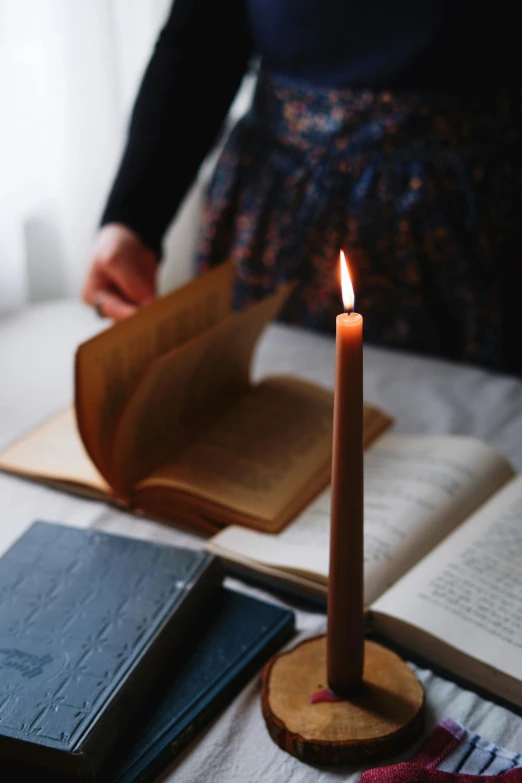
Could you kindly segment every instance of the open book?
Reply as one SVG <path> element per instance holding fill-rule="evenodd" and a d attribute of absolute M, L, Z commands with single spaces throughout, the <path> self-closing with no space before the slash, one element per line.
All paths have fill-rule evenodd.
<path fill-rule="evenodd" d="M 522 708 L 522 578 L 519 571 L 522 554 L 522 476 L 516 476 L 506 460 L 482 442 L 459 436 L 403 436 L 387 433 L 368 450 L 365 460 L 365 600 L 369 608 L 369 625 L 375 632 L 389 638 L 451 672 Z M 270 535 L 229 527 L 208 541 L 206 548 L 239 567 L 314 595 L 327 595 L 330 498 L 327 490 L 279 535 Z"/>
<path fill-rule="evenodd" d="M 0 453 L 0 469 L 115 503 L 154 518 L 211 535 L 229 522 L 277 533 L 329 483 L 331 456 L 332 392 L 294 377 L 271 377 L 254 386 L 250 380 L 250 365 L 255 344 L 266 324 L 275 317 L 291 290 L 289 285 L 240 312 L 232 312 L 233 266 L 227 262 L 84 343 L 77 350 L 75 372 L 75 407 L 59 414 Z M 369 443 L 391 423 L 388 416 L 368 404 L 364 412 L 364 442 Z"/>

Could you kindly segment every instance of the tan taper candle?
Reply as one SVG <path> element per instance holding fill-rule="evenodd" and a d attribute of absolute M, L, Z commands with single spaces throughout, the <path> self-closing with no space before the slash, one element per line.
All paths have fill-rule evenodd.
<path fill-rule="evenodd" d="M 339 697 L 349 697 L 361 686 L 364 654 L 363 591 L 363 375 L 362 349 L 363 317 L 356 313 L 343 313 L 336 318 L 336 360 L 334 404 L 331 500 L 330 555 L 328 591 L 327 662 L 328 687 Z M 348 311 L 353 307 L 353 292 L 347 269 L 342 269 L 344 305 Z M 341 265 L 346 263 L 342 253 Z"/>

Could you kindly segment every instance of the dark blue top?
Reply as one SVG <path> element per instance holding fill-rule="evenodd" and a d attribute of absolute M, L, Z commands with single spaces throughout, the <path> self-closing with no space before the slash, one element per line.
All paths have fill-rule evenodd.
<path fill-rule="evenodd" d="M 473 78 L 469 66 L 476 68 L 480 58 L 480 48 L 469 34 L 472 23 L 471 3 L 461 0 L 345 0 L 246 0 L 247 15 L 256 45 L 267 68 L 285 74 L 298 75 L 310 82 L 323 85 L 365 87 L 448 87 L 463 79 L 468 82 Z M 468 62 L 468 54 L 472 54 L 473 63 Z"/>
<path fill-rule="evenodd" d="M 462 90 L 471 87 L 499 87 L 520 83 L 518 27 L 508 0 L 497 0 L 494 6 L 463 0 L 278 0 L 175 0 L 143 79 L 133 113 L 126 149 L 101 222 L 120 222 L 132 228 L 159 256 L 162 236 L 196 174 L 201 161 L 212 146 L 252 55 L 260 55 L 264 68 L 320 85 L 378 89 Z"/>

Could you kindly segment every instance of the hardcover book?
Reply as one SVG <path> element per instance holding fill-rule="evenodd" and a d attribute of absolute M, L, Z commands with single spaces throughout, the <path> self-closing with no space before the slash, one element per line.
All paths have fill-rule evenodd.
<path fill-rule="evenodd" d="M 220 592 L 214 611 L 174 674 L 164 678 L 162 697 L 144 719 L 136 722 L 135 740 L 131 734 L 126 745 L 131 749 L 118 764 L 108 771 L 107 779 L 114 783 L 152 783 L 160 773 L 180 752 L 227 704 L 262 666 L 291 636 L 294 630 L 294 613 L 288 610 L 223 588 Z"/>
<path fill-rule="evenodd" d="M 279 531 L 328 484 L 330 478 L 333 398 L 330 390 L 294 377 L 268 377 L 253 385 L 249 367 L 256 342 L 266 324 L 275 317 L 291 292 L 290 284 L 239 312 L 232 312 L 233 265 L 225 263 L 79 346 L 76 357 L 74 408 L 63 412 L 0 453 L 0 469 L 105 500 L 165 522 L 210 534 L 231 523 L 269 532 Z M 368 403 L 364 411 L 364 438 L 367 446 L 390 424 L 390 417 Z"/>
<path fill-rule="evenodd" d="M 365 596 L 368 628 L 467 682 L 522 708 L 522 580 L 519 575 L 522 550 L 522 475 L 517 475 L 507 460 L 484 442 L 461 436 L 411 436 L 387 433 L 367 451 L 365 459 Z M 324 492 L 279 535 L 270 535 L 231 526 L 206 542 L 206 548 L 243 572 L 326 600 L 329 558 L 330 492 Z"/>
<path fill-rule="evenodd" d="M 0 559 L 0 771 L 12 768 L 38 779 L 51 774 L 53 780 L 95 781 L 108 756 L 150 698 L 161 677 L 172 669 L 178 655 L 187 650 L 198 613 L 206 615 L 222 576 L 217 560 L 203 553 L 38 521 Z"/>

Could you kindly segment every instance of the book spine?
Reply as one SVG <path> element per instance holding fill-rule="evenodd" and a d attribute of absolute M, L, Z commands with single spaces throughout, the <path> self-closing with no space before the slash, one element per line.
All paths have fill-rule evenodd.
<path fill-rule="evenodd" d="M 209 722 L 217 716 L 259 670 L 266 660 L 278 651 L 284 643 L 290 639 L 294 632 L 294 618 L 286 616 L 277 622 L 267 633 L 263 640 L 259 641 L 255 647 L 246 653 L 250 658 L 248 665 L 240 668 L 235 667 L 216 685 L 206 694 L 207 706 L 201 710 L 199 704 L 184 718 L 182 731 L 175 730 L 173 737 L 164 737 L 148 754 L 141 764 L 128 771 L 114 783 L 154 783 L 158 776 Z M 270 634 L 271 638 L 267 645 L 266 639 Z"/>
<path fill-rule="evenodd" d="M 221 584 L 224 572 L 216 557 L 207 561 L 195 577 L 195 581 L 187 589 L 156 638 L 130 674 L 110 705 L 78 750 L 89 762 L 94 767 L 96 776 L 100 773 L 109 752 L 118 752 L 118 744 L 124 741 L 129 726 L 139 712 L 155 694 L 155 689 L 166 670 L 176 662 L 176 656 L 184 650 L 197 630 L 198 621 L 203 603 L 211 603 Z"/>

